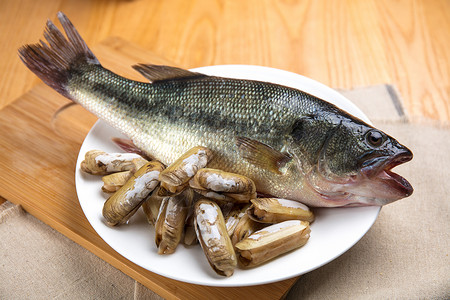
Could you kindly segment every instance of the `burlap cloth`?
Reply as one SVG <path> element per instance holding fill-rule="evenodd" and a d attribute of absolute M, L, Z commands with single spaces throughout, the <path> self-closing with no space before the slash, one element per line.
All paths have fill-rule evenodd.
<path fill-rule="evenodd" d="M 450 245 L 449 222 L 450 128 L 445 125 L 423 120 L 412 120 L 406 116 L 396 91 L 389 84 L 341 92 L 353 101 L 366 113 L 376 126 L 392 135 L 411 149 L 415 156 L 413 161 L 395 169 L 411 182 L 415 189 L 413 196 L 383 207 L 374 225 L 358 243 L 343 255 L 327 265 L 302 276 L 287 295 L 288 299 L 450 299 Z M 160 297 L 78 245 L 9 202 L 5 202 L 0 208 L 0 299 L 160 299 Z"/>

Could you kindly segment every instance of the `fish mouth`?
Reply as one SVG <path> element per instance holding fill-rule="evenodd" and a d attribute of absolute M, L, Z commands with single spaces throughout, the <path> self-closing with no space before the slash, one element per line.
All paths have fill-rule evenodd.
<path fill-rule="evenodd" d="M 374 157 L 365 161 L 362 165 L 361 174 L 372 182 L 377 190 L 374 192 L 386 199 L 398 200 L 398 199 L 410 196 L 413 192 L 413 188 L 409 182 L 403 177 L 392 171 L 394 167 L 412 160 L 413 156 L 412 152 L 406 148 L 399 149 L 395 155 Z"/>
<path fill-rule="evenodd" d="M 348 207 L 371 206 L 382 206 L 403 198 L 410 196 L 413 192 L 413 187 L 406 179 L 392 171 L 393 168 L 409 161 L 413 158 L 412 152 L 403 145 L 394 150 L 394 154 L 382 155 L 375 153 L 368 154 L 360 159 L 363 161 L 360 166 L 357 174 L 332 180 L 328 178 L 316 168 L 306 175 L 307 180 L 305 182 L 310 190 L 313 191 L 319 200 L 320 206 L 327 207 L 332 207 L 343 206 Z M 300 196 L 298 201 L 302 202 Z"/>

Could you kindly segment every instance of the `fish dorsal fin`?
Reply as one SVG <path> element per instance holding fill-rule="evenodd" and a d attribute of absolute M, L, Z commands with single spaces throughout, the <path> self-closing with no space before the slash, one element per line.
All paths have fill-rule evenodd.
<path fill-rule="evenodd" d="M 269 170 L 277 174 L 282 174 L 283 172 L 281 170 L 288 162 L 292 160 L 292 156 L 284 152 L 280 152 L 265 144 L 261 142 L 245 137 L 236 137 L 236 144 L 238 148 L 240 155 L 249 162 L 255 165 Z"/>
<path fill-rule="evenodd" d="M 152 83 L 163 81 L 172 80 L 185 79 L 189 79 L 207 76 L 203 74 L 194 72 L 180 68 L 162 65 L 142 64 L 138 64 L 133 66 L 131 66 Z"/>

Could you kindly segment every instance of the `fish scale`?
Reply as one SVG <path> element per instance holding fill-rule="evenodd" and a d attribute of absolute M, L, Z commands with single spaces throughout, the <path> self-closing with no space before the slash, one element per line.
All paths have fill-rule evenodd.
<path fill-rule="evenodd" d="M 82 76 L 74 76 L 68 83 L 70 96 L 90 110 L 96 112 L 113 127 L 128 135 L 139 148 L 168 165 L 191 147 L 198 145 L 206 146 L 218 152 L 225 147 L 232 148 L 234 144 L 233 136 L 252 136 L 278 148 L 282 147 L 280 137 L 286 135 L 293 115 L 299 115 L 295 108 L 280 104 L 280 102 L 290 102 L 284 97 L 288 91 L 290 96 L 300 99 L 308 96 L 303 92 L 276 85 L 264 87 L 265 83 L 240 80 L 211 77 L 188 81 L 180 80 L 150 84 L 128 80 L 96 65 L 85 70 Z M 220 144 L 211 136 L 222 134 L 228 138 L 222 138 Z M 231 163 L 225 163 L 217 167 L 225 167 Z M 239 158 L 237 157 L 232 163 L 236 164 Z M 172 143 L 173 147 L 166 147 Z M 241 99 L 238 103 L 235 98 Z"/>

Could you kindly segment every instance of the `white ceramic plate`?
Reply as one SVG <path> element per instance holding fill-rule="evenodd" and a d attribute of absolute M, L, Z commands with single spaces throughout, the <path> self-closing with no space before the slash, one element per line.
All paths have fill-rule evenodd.
<path fill-rule="evenodd" d="M 337 258 L 360 240 L 377 218 L 380 208 L 374 207 L 315 209 L 316 219 L 311 228 L 311 237 L 305 246 L 259 267 L 248 270 L 236 269 L 234 275 L 228 278 L 216 275 L 209 265 L 199 245 L 188 247 L 180 244 L 175 253 L 170 255 L 158 255 L 154 240 L 154 229 L 147 222 L 141 209 L 131 218 L 128 224 L 112 228 L 106 225 L 102 216 L 102 208 L 107 195 L 101 192 L 101 178 L 83 173 L 79 170 L 79 166 L 86 152 L 93 149 L 98 149 L 109 152 L 121 152 L 111 141 L 112 137 L 123 136 L 118 132 L 99 120 L 88 134 L 80 150 L 76 172 L 76 185 L 79 201 L 88 220 L 97 233 L 116 251 L 126 258 L 138 265 L 155 273 L 180 281 L 209 286 L 245 286 L 269 283 L 286 279 L 311 271 Z M 265 67 L 241 65 L 224 65 L 198 68 L 196 71 L 212 75 L 268 81 L 300 89 L 331 102 L 346 110 L 352 114 L 368 122 L 368 118 L 353 104 L 339 93 L 328 87 L 315 81 L 293 73 Z"/>

